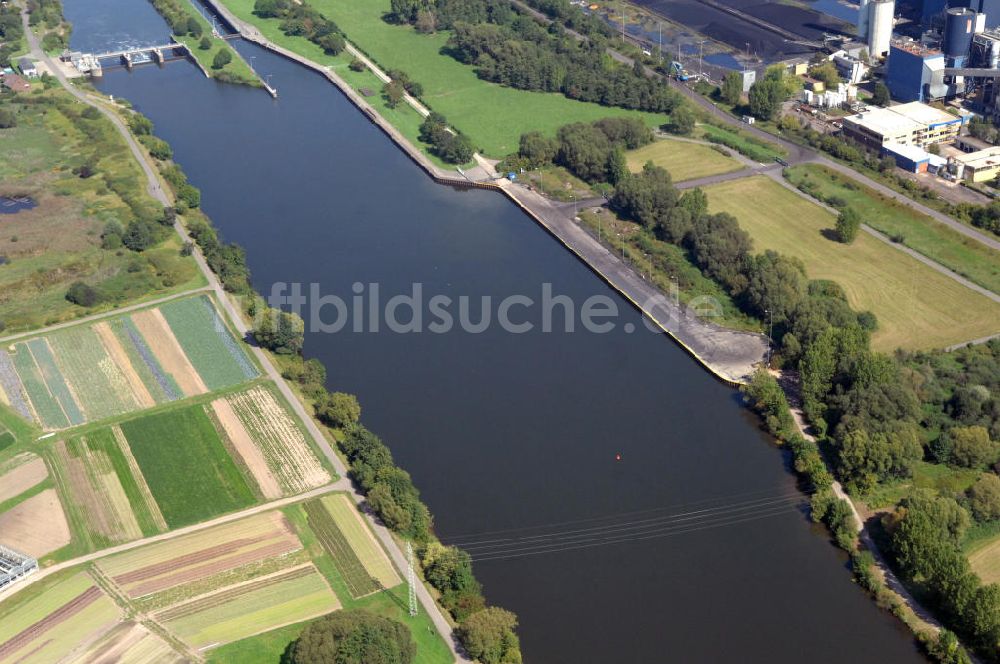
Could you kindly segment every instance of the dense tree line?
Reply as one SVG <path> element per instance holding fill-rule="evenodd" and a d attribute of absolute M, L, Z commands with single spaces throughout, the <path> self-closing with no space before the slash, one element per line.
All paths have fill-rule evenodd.
<path fill-rule="evenodd" d="M 23 32 L 19 7 L 12 3 L 0 4 L 0 67 L 9 67 L 12 62 L 11 58 L 13 54 L 20 51 Z"/>
<path fill-rule="evenodd" d="M 965 219 L 975 226 L 982 229 L 1000 236 L 1000 202 L 994 201 L 984 205 L 980 205 L 964 203 L 953 206 L 952 210 L 955 215 Z"/>
<path fill-rule="evenodd" d="M 47 29 L 42 38 L 42 46 L 47 51 L 67 49 L 72 26 L 64 20 L 61 0 L 28 0 L 27 7 L 29 14 L 29 25 L 36 29 L 43 27 Z"/>
<path fill-rule="evenodd" d="M 345 47 L 345 39 L 336 24 L 319 13 L 315 8 L 303 1 L 295 0 L 256 0 L 254 7 L 254 14 L 262 18 L 274 18 L 282 20 L 280 28 L 286 35 L 303 37 L 321 47 L 327 54 L 334 55 L 339 54 Z"/>
<path fill-rule="evenodd" d="M 297 639 L 290 644 L 282 661 L 288 664 L 410 664 L 415 658 L 417 649 L 409 628 L 405 625 L 394 620 L 359 609 L 333 612 L 308 624 Z"/>
<path fill-rule="evenodd" d="M 483 79 L 520 89 L 561 93 L 570 98 L 599 103 L 604 105 L 669 113 L 679 104 L 679 96 L 661 81 L 646 76 L 640 64 L 630 67 L 614 62 L 605 51 L 605 42 L 601 39 L 580 41 L 567 34 L 558 21 L 547 28 L 532 17 L 518 13 L 507 0 L 393 0 L 390 16 L 395 21 L 413 24 L 419 30 L 429 32 L 439 29 L 452 30 L 447 52 L 460 61 L 475 66 L 478 75 Z"/>
<path fill-rule="evenodd" d="M 597 15 L 584 12 L 580 6 L 574 5 L 567 0 L 526 0 L 526 4 L 543 13 L 564 27 L 586 36 L 592 40 L 605 41 L 609 38 L 616 36 L 616 32 Z"/>
<path fill-rule="evenodd" d="M 459 164 L 465 164 L 472 160 L 475 150 L 473 143 L 466 135 L 449 129 L 446 118 L 441 113 L 431 112 L 420 125 L 420 140 L 430 145 L 433 153 L 448 163 Z"/>
<path fill-rule="evenodd" d="M 930 490 L 916 490 L 903 500 L 894 512 L 882 520 L 890 537 L 892 552 L 900 572 L 909 580 L 920 585 L 925 591 L 925 600 L 932 604 L 945 624 L 949 626 L 990 661 L 997 661 L 1000 638 L 1000 587 L 996 584 L 983 585 L 973 572 L 960 544 L 963 535 L 970 523 L 968 512 L 953 498 L 936 495 Z"/>
<path fill-rule="evenodd" d="M 204 34 L 202 25 L 190 12 L 189 8 L 185 8 L 185 0 L 150 0 L 154 7 L 167 22 L 173 34 L 180 36 L 189 35 L 198 39 Z"/>

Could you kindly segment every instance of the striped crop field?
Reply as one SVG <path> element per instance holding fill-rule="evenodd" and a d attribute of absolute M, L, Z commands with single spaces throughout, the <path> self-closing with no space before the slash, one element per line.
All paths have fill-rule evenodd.
<path fill-rule="evenodd" d="M 166 530 L 167 526 L 151 493 L 134 461 L 130 462 L 131 452 L 119 429 L 115 427 L 97 430 L 82 437 L 56 442 L 53 447 L 53 459 L 57 484 L 64 497 L 70 521 L 88 549 L 97 549 L 155 534 Z"/>
<path fill-rule="evenodd" d="M 205 582 L 209 584 L 200 587 L 202 594 L 233 583 L 232 571 L 247 571 L 246 576 L 237 579 L 242 581 L 266 561 L 284 558 L 299 560 L 291 555 L 302 550 L 302 545 L 280 512 L 267 512 L 142 547 L 103 559 L 96 564 L 129 598 L 146 600 L 149 606 L 163 606 L 164 602 L 157 601 L 157 595 L 168 594 L 175 601 L 177 589 Z"/>
<path fill-rule="evenodd" d="M 81 645 L 100 638 L 115 626 L 119 619 L 120 611 L 113 601 L 100 590 L 86 573 L 80 572 L 52 583 L 46 581 L 42 591 L 30 586 L 4 602 L 0 615 L 0 662 L 44 663 L 60 661 Z"/>
<path fill-rule="evenodd" d="M 329 483 L 331 477 L 310 445 L 301 424 L 288 411 L 270 387 L 259 386 L 247 391 L 234 394 L 212 402 L 211 407 L 218 424 L 257 482 L 266 498 L 275 498 L 299 493 Z"/>
<path fill-rule="evenodd" d="M 213 390 L 241 383 L 258 375 L 258 371 L 226 325 L 208 296 L 203 295 L 198 297 L 174 301 L 161 306 L 160 310 L 188 358 L 209 390 Z"/>
<path fill-rule="evenodd" d="M 95 662 L 122 664 L 179 664 L 186 659 L 160 637 L 141 624 L 131 621 L 122 621 L 104 636 L 73 655 L 65 664 L 91 664 Z"/>
<path fill-rule="evenodd" d="M 302 505 L 308 518 L 308 524 L 326 551 L 332 558 L 352 597 L 356 599 L 385 588 L 390 588 L 399 584 L 401 580 L 381 547 L 358 513 L 355 505 L 346 495 L 338 494 L 316 499 Z"/>
<path fill-rule="evenodd" d="M 56 430 L 124 414 L 188 396 L 236 385 L 260 375 L 239 341 L 232 335 L 209 297 L 203 295 L 167 303 L 159 307 L 86 325 L 75 326 L 17 343 L 0 352 L 0 402 L 8 404 L 23 417 L 39 422 L 45 430 Z"/>
<path fill-rule="evenodd" d="M 302 565 L 225 587 L 167 608 L 155 614 L 156 619 L 189 644 L 200 649 L 221 645 L 273 629 L 277 627 L 317 617 L 338 609 L 342 606 L 323 577 L 311 563 Z"/>

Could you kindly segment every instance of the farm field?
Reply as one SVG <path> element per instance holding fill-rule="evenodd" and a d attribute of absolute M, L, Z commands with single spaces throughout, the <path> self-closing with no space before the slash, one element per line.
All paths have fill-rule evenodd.
<path fill-rule="evenodd" d="M 77 572 L 53 582 L 45 581 L 46 586 L 40 591 L 22 592 L 6 601 L 0 610 L 0 662 L 46 663 L 58 661 L 79 647 L 99 638 L 118 623 L 120 611 L 113 601 L 100 590 L 85 572 Z"/>
<path fill-rule="evenodd" d="M 150 545 L 99 561 L 97 565 L 101 573 L 137 610 L 151 615 L 174 635 L 195 648 L 214 647 L 318 616 L 340 608 L 340 601 L 313 564 L 281 512 L 269 512 Z"/>
<path fill-rule="evenodd" d="M 141 311 L 86 326 L 70 327 L 47 335 L 19 342 L 0 352 L 0 389 L 3 393 L 2 400 L 22 415 L 39 422 L 45 430 L 55 430 L 116 416 L 153 405 L 238 384 L 257 376 L 259 372 L 226 326 L 208 296 L 196 296 L 166 303 L 159 308 Z"/>
<path fill-rule="evenodd" d="M 66 503 L 70 521 L 88 549 L 97 549 L 155 534 L 167 529 L 166 523 L 141 473 L 138 469 L 124 436 L 118 427 L 97 430 L 84 436 L 54 443 L 52 453 L 57 481 Z"/>
<path fill-rule="evenodd" d="M 306 564 L 224 588 L 158 612 L 155 617 L 181 638 L 197 648 L 231 642 L 284 625 L 320 616 L 340 608 L 340 603 L 323 578 L 312 564 Z"/>
<path fill-rule="evenodd" d="M 48 488 L 19 502 L 0 514 L 0 543 L 20 553 L 39 559 L 69 544 L 71 540 L 70 528 L 55 489 Z"/>
<path fill-rule="evenodd" d="M 961 343 L 997 332 L 1000 306 L 896 249 L 861 231 L 853 244 L 846 245 L 825 237 L 824 232 L 834 228 L 835 218 L 829 212 L 764 176 L 757 176 L 717 184 L 706 188 L 711 212 L 729 212 L 752 237 L 756 253 L 770 249 L 803 260 L 809 279 L 831 279 L 842 286 L 852 307 L 859 311 L 868 310 L 876 314 L 879 326 L 872 336 L 873 347 L 879 351 L 930 349 Z"/>
<path fill-rule="evenodd" d="M 30 452 L 24 452 L 13 457 L 0 465 L 0 505 L 31 489 L 45 480 L 48 476 L 48 471 L 43 459 Z"/>
<path fill-rule="evenodd" d="M 355 599 L 379 590 L 394 587 L 402 581 L 381 547 L 362 519 L 353 501 L 344 494 L 324 496 L 304 504 L 310 527 L 317 536 L 327 553 L 331 556 Z"/>
<path fill-rule="evenodd" d="M 292 415 L 270 384 L 222 396 L 212 401 L 166 407 L 108 426 L 87 428 L 83 433 L 47 444 L 48 457 L 75 539 L 87 552 L 146 537 L 255 504 L 260 498 L 273 499 L 298 493 L 329 483 L 332 477 L 308 441 L 299 421 Z M 41 472 L 46 466 L 39 460 Z"/>
<path fill-rule="evenodd" d="M 668 120 L 666 116 L 603 106 L 568 99 L 560 94 L 534 92 L 504 87 L 478 79 L 473 68 L 440 52 L 450 37 L 444 30 L 432 35 L 421 35 L 408 26 L 390 25 L 381 18 L 390 8 L 390 0 L 358 0 L 351 2 L 336 0 L 314 0 L 309 3 L 341 28 L 349 40 L 368 55 L 383 69 L 401 69 L 422 85 L 425 93 L 420 97 L 432 110 L 443 113 L 454 127 L 467 134 L 484 154 L 499 158 L 516 151 L 521 134 L 534 130 L 553 136 L 558 127 L 571 122 L 626 116 L 641 117 L 651 126 L 660 126 Z M 278 20 L 263 20 L 253 15 L 254 0 L 225 0 L 224 4 L 241 19 L 259 27 L 264 35 L 276 43 L 290 48 L 323 65 L 332 64 L 334 59 L 322 53 L 321 49 L 302 39 L 289 38 L 281 32 Z"/>
<path fill-rule="evenodd" d="M 788 181 L 827 203 L 838 200 L 860 212 L 865 223 L 888 236 L 902 238 L 902 243 L 974 282 L 996 293 L 1000 293 L 1000 253 L 971 238 L 964 236 L 941 223 L 846 177 L 826 167 L 814 164 L 805 164 L 788 169 Z"/>
<path fill-rule="evenodd" d="M 227 585 L 251 578 L 261 570 L 272 571 L 266 565 L 279 563 L 284 566 L 305 562 L 302 557 L 291 555 L 302 551 L 302 545 L 280 513 L 268 512 L 138 548 L 100 560 L 97 565 L 123 592 L 143 610 L 156 610 L 185 601 Z"/>
<path fill-rule="evenodd" d="M 659 139 L 647 146 L 626 152 L 628 169 L 633 172 L 640 172 L 646 163 L 650 161 L 655 165 L 666 169 L 675 183 L 741 170 L 743 166 L 737 159 L 725 156 L 709 145 L 671 139 Z"/>
<path fill-rule="evenodd" d="M 254 504 L 257 498 L 249 480 L 236 464 L 203 406 L 195 406 L 153 414 L 121 423 L 120 428 L 168 528 L 176 528 Z"/>
<path fill-rule="evenodd" d="M 212 402 L 211 408 L 221 428 L 252 474 L 266 499 L 299 493 L 329 483 L 331 477 L 310 445 L 302 427 L 279 400 L 271 386 L 257 386 L 248 391 L 236 393 Z"/>
<path fill-rule="evenodd" d="M 101 233 L 109 223 L 124 227 L 141 211 L 153 219 L 160 209 L 145 190 L 141 171 L 124 142 L 105 117 L 85 119 L 69 93 L 58 88 L 41 92 L 37 88 L 30 97 L 46 103 L 11 103 L 18 116 L 18 126 L 5 130 L 0 138 L 0 195 L 14 194 L 31 196 L 38 207 L 3 217 L 0 252 L 6 259 L 0 267 L 0 320 L 5 321 L 7 333 L 33 329 L 149 298 L 196 288 L 205 283 L 192 258 L 180 256 L 181 241 L 172 235 L 141 253 L 120 250 L 119 246 L 102 247 Z M 69 285 L 80 279 L 99 291 L 102 301 L 94 308 L 83 308 L 64 299 Z M 97 177 L 81 178 L 71 171 L 90 160 Z"/>
<path fill-rule="evenodd" d="M 68 660 L 66 664 L 89 664 L 93 662 L 114 662 L 118 664 L 147 664 L 153 662 L 160 664 L 172 664 L 184 661 L 181 655 L 177 652 L 158 635 L 151 632 L 143 625 L 130 621 L 123 621 L 117 625 L 103 637 Z"/>

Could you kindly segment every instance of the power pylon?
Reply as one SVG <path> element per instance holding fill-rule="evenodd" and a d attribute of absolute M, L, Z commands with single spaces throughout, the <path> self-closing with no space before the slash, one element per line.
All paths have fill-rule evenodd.
<path fill-rule="evenodd" d="M 408 569 L 407 573 L 408 589 L 409 613 L 410 617 L 415 617 L 418 611 L 418 607 L 416 594 L 414 565 L 412 544 L 407 541 L 407 549 Z"/>

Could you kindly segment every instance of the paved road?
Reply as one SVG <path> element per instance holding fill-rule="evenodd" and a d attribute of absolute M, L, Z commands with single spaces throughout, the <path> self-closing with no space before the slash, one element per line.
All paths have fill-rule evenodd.
<path fill-rule="evenodd" d="M 22 22 L 33 57 L 46 63 L 63 86 L 79 101 L 97 109 L 109 119 L 126 141 L 133 155 L 142 167 L 147 179 L 147 192 L 166 207 L 173 202 L 161 183 L 158 172 L 149 162 L 123 121 L 111 107 L 74 87 L 55 64 L 41 49 L 37 37 L 30 29 L 27 12 L 22 10 Z M 263 350 L 251 343 L 251 350 L 269 378 L 274 382 L 337 473 L 344 479 L 347 475 L 347 469 L 331 447 L 323 433 Z M 193 255 L 209 284 L 208 288 L 214 292 L 240 334 L 247 338 L 250 327 L 205 261 L 197 246 Z M 457 660 L 465 659 L 457 650 L 452 628 L 423 584 L 419 583 L 416 587 L 418 598 Z M 399 569 L 407 570 L 406 558 L 389 531 L 369 516 L 369 522 Z M 344 486 L 357 504 L 365 499 L 344 480 Z M 185 242 L 191 240 L 178 220 L 174 228 Z M 251 514 L 253 509 L 232 516 Z M 65 563 L 82 562 L 78 559 Z"/>

